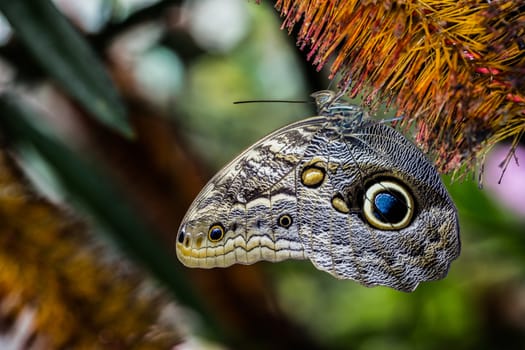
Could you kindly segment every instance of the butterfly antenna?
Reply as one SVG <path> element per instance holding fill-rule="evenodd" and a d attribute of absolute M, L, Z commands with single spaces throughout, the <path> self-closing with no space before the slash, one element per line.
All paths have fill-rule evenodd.
<path fill-rule="evenodd" d="M 310 101 L 300 100 L 287 100 L 269 99 L 262 99 L 258 100 L 248 100 L 238 101 L 234 101 L 233 104 L 238 104 L 257 103 L 310 103 Z"/>

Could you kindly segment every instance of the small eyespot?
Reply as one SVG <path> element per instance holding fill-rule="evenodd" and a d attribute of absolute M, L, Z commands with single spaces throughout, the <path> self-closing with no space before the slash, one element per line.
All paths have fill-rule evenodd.
<path fill-rule="evenodd" d="M 326 170 L 318 165 L 312 165 L 304 168 L 301 172 L 301 183 L 305 186 L 311 188 L 315 188 L 319 187 L 322 183 L 324 179 L 326 174 Z"/>
<path fill-rule="evenodd" d="M 184 242 L 185 234 L 183 230 L 182 229 L 179 233 L 179 234 L 177 239 L 178 243 L 182 244 Z"/>
<path fill-rule="evenodd" d="M 195 242 L 195 246 L 197 249 L 201 248 L 203 241 L 203 236 L 200 236 L 196 238 Z"/>
<path fill-rule="evenodd" d="M 221 240 L 224 236 L 224 228 L 219 222 L 218 224 L 214 224 L 210 226 L 208 233 L 208 237 L 211 242 L 217 242 Z"/>
<path fill-rule="evenodd" d="M 278 218 L 278 222 L 279 226 L 286 228 L 288 228 L 292 225 L 293 221 L 291 216 L 287 214 L 283 214 Z"/>
<path fill-rule="evenodd" d="M 368 223 L 376 228 L 384 230 L 396 230 L 404 228 L 410 224 L 414 211 L 414 201 L 412 196 L 407 189 L 395 182 L 391 181 L 381 181 L 371 185 L 366 191 L 363 207 L 364 216 Z"/>
<path fill-rule="evenodd" d="M 350 212 L 350 208 L 348 206 L 346 202 L 341 194 L 337 193 L 337 194 L 333 196 L 331 201 L 332 207 L 336 210 L 341 213 L 346 214 Z"/>

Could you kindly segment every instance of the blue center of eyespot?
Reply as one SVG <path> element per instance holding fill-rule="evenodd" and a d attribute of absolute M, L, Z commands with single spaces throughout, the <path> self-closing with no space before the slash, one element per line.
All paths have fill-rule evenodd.
<path fill-rule="evenodd" d="M 402 195 L 398 193 L 394 192 L 383 192 L 377 194 L 374 199 L 374 216 L 378 219 L 385 222 L 394 224 L 402 221 L 406 215 L 408 209 L 407 204 Z"/>
<path fill-rule="evenodd" d="M 218 240 L 222 238 L 223 232 L 222 228 L 216 227 L 212 229 L 209 234 L 210 239 L 214 240 Z"/>

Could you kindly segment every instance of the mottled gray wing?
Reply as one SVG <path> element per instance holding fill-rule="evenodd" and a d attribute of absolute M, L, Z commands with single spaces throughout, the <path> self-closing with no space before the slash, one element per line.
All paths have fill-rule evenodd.
<path fill-rule="evenodd" d="M 313 166 L 325 172 L 324 180 L 315 186 L 297 186 L 297 216 L 299 221 L 300 235 L 307 255 L 317 268 L 328 272 L 338 278 L 353 279 L 368 286 L 385 285 L 404 291 L 414 290 L 421 281 L 440 279 L 446 275 L 451 261 L 459 256 L 460 244 L 456 210 L 433 166 L 419 149 L 397 131 L 381 123 L 365 121 L 357 127 L 340 118 L 322 132 L 315 135 L 296 169 L 297 177 Z M 364 210 L 364 202 L 372 199 L 367 197 L 367 191 L 374 186 L 384 187 L 386 193 L 392 184 L 412 198 L 411 218 L 406 226 L 398 228 L 390 227 L 379 229 L 367 218 L 374 214 Z"/>
<path fill-rule="evenodd" d="M 459 240 L 456 210 L 433 166 L 417 148 L 401 134 L 388 126 L 352 115 L 360 109 L 345 105 L 337 105 L 341 114 L 310 118 L 280 129 L 261 140 L 234 160 L 213 178 L 194 201 L 182 223 L 177 238 L 177 255 L 186 266 L 207 268 L 228 266 L 236 263 L 249 264 L 262 260 L 274 261 L 309 258 L 317 268 L 340 278 L 353 279 L 367 286 L 384 285 L 410 292 L 422 281 L 439 279 L 445 276 L 451 261 L 459 255 Z"/>
<path fill-rule="evenodd" d="M 182 222 L 177 239 L 177 255 L 186 266 L 207 268 L 219 266 L 224 267 L 235 263 L 250 264 L 261 260 L 278 261 L 290 258 L 304 259 L 303 247 L 298 234 L 295 168 L 310 145 L 312 139 L 327 123 L 326 117 L 313 117 L 282 128 L 267 136 L 245 151 L 226 166 L 210 181 L 196 198 Z"/>

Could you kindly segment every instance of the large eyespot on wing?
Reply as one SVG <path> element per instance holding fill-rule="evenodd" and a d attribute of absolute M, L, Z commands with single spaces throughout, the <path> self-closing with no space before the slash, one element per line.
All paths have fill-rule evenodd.
<path fill-rule="evenodd" d="M 365 192 L 362 211 L 364 217 L 369 224 L 375 228 L 382 230 L 398 230 L 407 227 L 411 222 L 415 209 L 414 200 L 411 193 L 403 186 L 393 181 L 380 181 L 374 183 L 367 188 Z"/>

